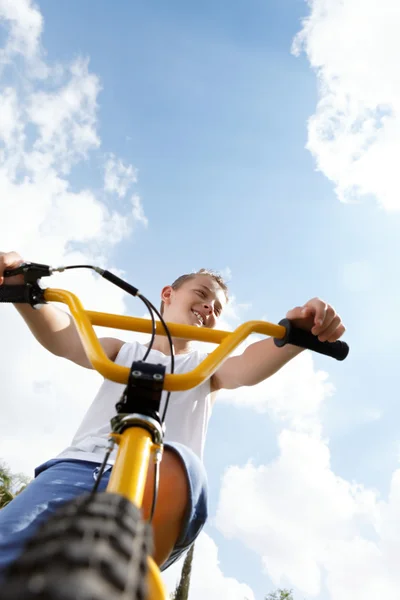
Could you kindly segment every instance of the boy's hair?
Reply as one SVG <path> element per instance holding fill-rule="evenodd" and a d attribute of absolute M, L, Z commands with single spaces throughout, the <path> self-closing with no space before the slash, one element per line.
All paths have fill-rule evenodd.
<path fill-rule="evenodd" d="M 218 273 L 212 270 L 205 269 L 201 269 L 198 271 L 187 274 L 182 275 L 175 280 L 170 286 L 175 290 L 179 289 L 186 281 L 193 279 L 198 275 L 206 275 L 211 277 L 214 279 L 224 292 L 227 303 L 229 300 L 228 287 L 222 276 Z M 164 301 L 161 302 L 160 311 L 161 315 L 163 315 L 164 309 Z"/>

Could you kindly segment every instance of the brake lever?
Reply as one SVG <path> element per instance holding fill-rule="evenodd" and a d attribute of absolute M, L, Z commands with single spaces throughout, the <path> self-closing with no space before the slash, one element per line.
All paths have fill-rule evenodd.
<path fill-rule="evenodd" d="M 24 282 L 32 284 L 37 282 L 41 277 L 49 276 L 53 273 L 54 269 L 50 266 L 38 263 L 26 262 L 19 266 L 14 269 L 9 269 L 4 271 L 3 276 L 8 277 L 24 274 Z"/>

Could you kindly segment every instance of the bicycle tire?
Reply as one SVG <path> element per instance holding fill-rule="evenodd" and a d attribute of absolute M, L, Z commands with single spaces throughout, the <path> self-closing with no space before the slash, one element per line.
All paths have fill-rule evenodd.
<path fill-rule="evenodd" d="M 67 503 L 39 528 L 17 560 L 9 566 L 2 584 L 1 599 L 7 600 L 145 600 L 147 596 L 147 558 L 152 550 L 152 534 L 150 525 L 143 521 L 140 510 L 121 495 L 103 492 L 92 495 L 86 495 Z"/>

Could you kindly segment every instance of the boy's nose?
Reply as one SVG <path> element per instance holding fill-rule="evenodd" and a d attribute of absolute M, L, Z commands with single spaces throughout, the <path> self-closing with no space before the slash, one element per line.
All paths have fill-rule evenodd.
<path fill-rule="evenodd" d="M 207 316 L 211 314 L 212 312 L 212 307 L 208 304 L 204 304 L 203 306 L 205 311 L 206 311 Z"/>

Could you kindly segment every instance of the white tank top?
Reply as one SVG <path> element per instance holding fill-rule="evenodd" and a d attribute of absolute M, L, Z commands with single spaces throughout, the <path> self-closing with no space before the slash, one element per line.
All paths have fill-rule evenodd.
<path fill-rule="evenodd" d="M 210 379 L 191 390 L 180 392 L 172 392 L 169 402 L 165 421 L 166 425 L 164 442 L 178 442 L 185 445 L 194 451 L 202 461 L 207 429 L 212 407 Z M 56 457 L 100 462 L 104 459 L 104 454 L 111 428 L 110 421 L 116 414 L 115 405 L 122 395 L 125 386 L 105 379 L 87 412 L 69 447 Z M 147 349 L 144 345 L 134 342 L 124 344 L 121 348 L 115 361 L 119 365 L 130 367 L 133 361 L 142 360 Z M 175 356 L 175 373 L 184 373 L 192 370 L 208 355 L 195 351 L 185 354 L 179 354 Z M 165 365 L 167 373 L 170 373 L 170 357 L 156 350 L 151 350 L 147 361 Z M 167 392 L 163 392 L 160 412 L 162 416 Z M 109 463 L 113 464 L 116 454 L 115 449 L 110 457 Z"/>

